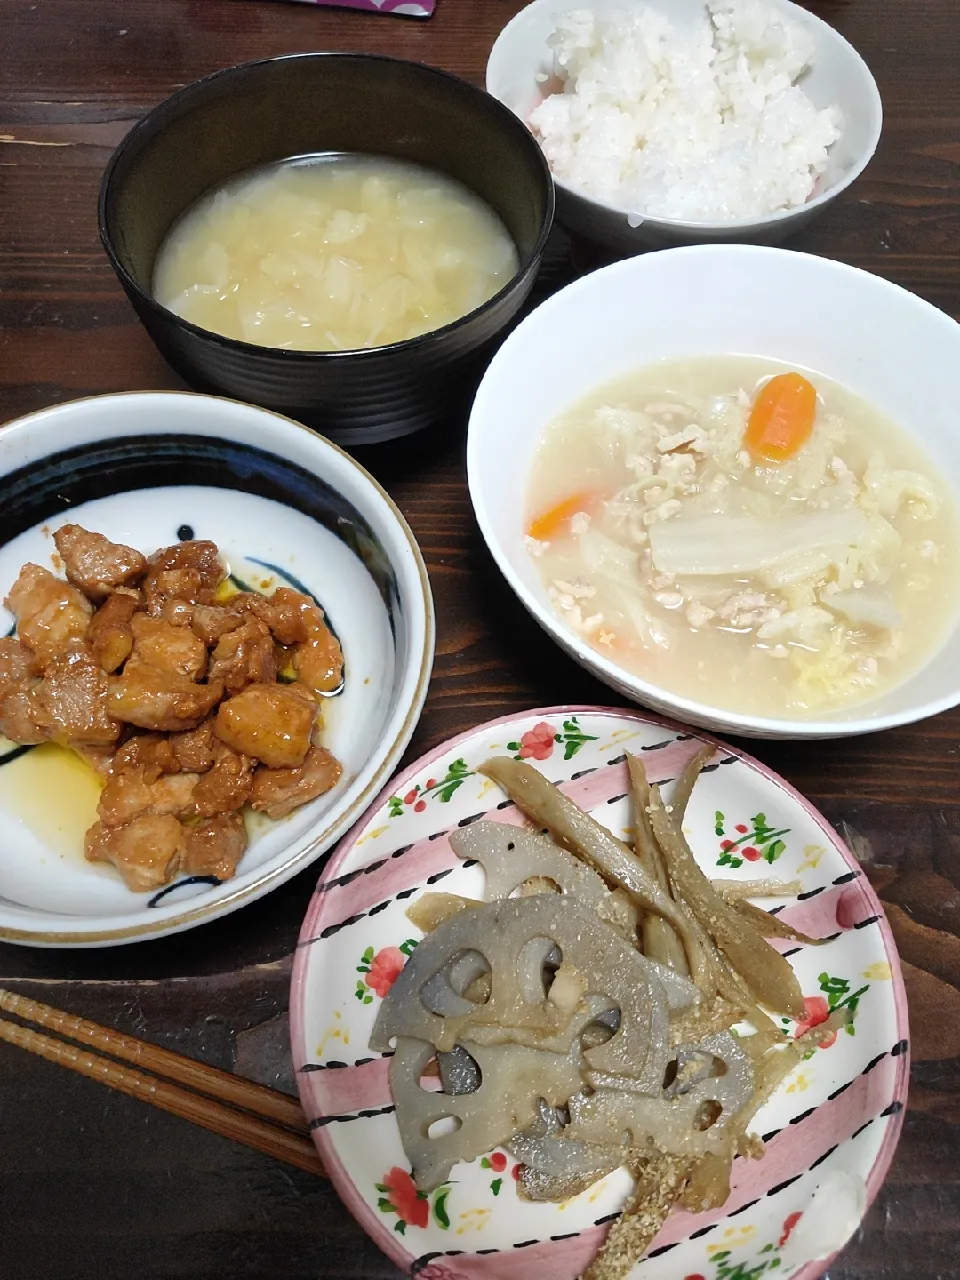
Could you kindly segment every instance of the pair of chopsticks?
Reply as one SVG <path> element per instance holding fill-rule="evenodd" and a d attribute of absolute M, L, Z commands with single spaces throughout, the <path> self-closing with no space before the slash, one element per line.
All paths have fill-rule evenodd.
<path fill-rule="evenodd" d="M 56 1033 L 63 1040 L 0 1017 L 0 1039 L 124 1093 L 315 1175 L 326 1176 L 297 1099 L 231 1074 L 0 988 L 0 1010 Z M 79 1048 L 77 1044 L 90 1046 L 96 1053 Z"/>

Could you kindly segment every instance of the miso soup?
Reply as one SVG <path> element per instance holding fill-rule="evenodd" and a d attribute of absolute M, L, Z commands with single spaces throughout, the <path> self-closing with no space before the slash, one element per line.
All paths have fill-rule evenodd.
<path fill-rule="evenodd" d="M 454 179 L 415 164 L 377 156 L 343 155 L 304 158 L 263 167 L 205 195 L 177 221 L 160 248 L 152 290 L 160 304 L 200 327 L 228 337 L 270 347 L 322 351 L 372 348 L 408 339 L 453 322 L 485 303 L 513 278 L 518 266 L 517 250 L 503 223 L 484 201 Z"/>

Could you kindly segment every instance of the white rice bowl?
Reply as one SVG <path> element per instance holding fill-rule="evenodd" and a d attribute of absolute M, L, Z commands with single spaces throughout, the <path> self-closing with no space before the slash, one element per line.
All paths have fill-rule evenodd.
<path fill-rule="evenodd" d="M 654 216 L 692 221 L 720 221 L 762 215 L 805 203 L 827 166 L 828 148 L 841 136 L 840 110 L 833 105 L 818 110 L 797 82 L 811 63 L 815 40 L 806 28 L 764 0 L 713 0 L 691 26 L 679 29 L 662 13 L 643 6 L 600 14 L 581 8 L 560 16 L 550 43 L 563 89 L 546 97 L 529 116 L 554 175 L 594 198 Z"/>
<path fill-rule="evenodd" d="M 883 121 L 877 84 L 859 54 L 834 28 L 790 0 L 708 0 L 672 0 L 533 0 L 500 33 L 487 63 L 486 88 L 535 131 L 552 167 L 557 191 L 557 218 L 571 231 L 621 254 L 670 245 L 715 242 L 777 243 L 812 220 L 859 176 L 875 152 Z"/>

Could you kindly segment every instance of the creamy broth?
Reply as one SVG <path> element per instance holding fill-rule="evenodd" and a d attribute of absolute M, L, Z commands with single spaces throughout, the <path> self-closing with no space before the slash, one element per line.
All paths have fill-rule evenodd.
<path fill-rule="evenodd" d="M 458 181 L 418 165 L 377 156 L 344 155 L 306 158 L 268 166 L 234 180 L 202 198 L 178 220 L 161 247 L 154 274 L 153 295 L 164 306 L 202 328 L 251 343 L 289 349 L 333 351 L 376 347 L 408 339 L 455 321 L 486 302 L 512 278 L 518 266 L 517 250 L 504 225 L 486 203 Z"/>
<path fill-rule="evenodd" d="M 820 714 L 857 704 L 907 679 L 938 650 L 958 616 L 960 528 L 956 508 L 931 463 L 901 429 L 861 398 L 827 379 L 810 374 L 818 395 L 813 431 L 806 444 L 784 462 L 759 461 L 742 446 L 753 401 L 768 379 L 789 369 L 764 359 L 722 356 L 659 363 L 602 388 L 545 428 L 526 492 L 527 545 L 559 616 L 601 654 L 633 673 L 677 694 L 743 713 L 770 716 Z"/>

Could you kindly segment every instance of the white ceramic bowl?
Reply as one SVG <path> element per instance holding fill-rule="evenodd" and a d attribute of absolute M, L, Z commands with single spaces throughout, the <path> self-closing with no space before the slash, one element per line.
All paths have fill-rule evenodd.
<path fill-rule="evenodd" d="M 818 194 L 800 207 L 761 217 L 714 223 L 647 217 L 635 224 L 643 211 L 621 208 L 596 201 L 562 181 L 556 181 L 558 219 L 572 231 L 624 255 L 648 248 L 715 242 L 776 244 L 814 218 L 859 176 L 876 150 L 882 126 L 881 100 L 874 78 L 856 50 L 828 24 L 789 0 L 767 0 L 809 29 L 815 42 L 815 55 L 801 86 L 818 109 L 837 104 L 843 115 L 842 135 L 834 145 Z M 505 27 L 492 48 L 486 71 L 486 89 L 525 121 L 541 99 L 541 77 L 552 73 L 553 60 L 547 42 L 559 16 L 575 9 L 589 8 L 599 13 L 639 5 L 663 12 L 678 29 L 689 26 L 704 13 L 703 0 L 534 0 Z"/>
<path fill-rule="evenodd" d="M 834 261 L 773 248 L 712 244 L 629 258 L 582 278 L 547 300 L 519 325 L 494 358 L 478 390 L 469 422 L 467 459 L 470 494 L 483 536 L 505 578 L 537 621 L 571 656 L 624 695 L 684 721 L 721 731 L 770 738 L 820 738 L 864 733 L 918 720 L 960 703 L 960 626 L 924 668 L 900 686 L 866 703 L 813 720 L 745 716 L 675 695 L 621 669 L 587 645 L 556 616 L 524 543 L 523 518 L 525 487 L 542 429 L 548 422 L 607 381 L 659 360 L 736 352 L 775 359 L 830 377 L 871 402 L 915 437 L 943 481 L 960 501 L 960 419 L 957 415 L 957 371 L 960 367 L 960 326 L 932 306 L 885 280 Z"/>
<path fill-rule="evenodd" d="M 9 744 L 0 748 L 0 940 L 36 946 L 111 945 L 171 934 L 223 915 L 279 886 L 322 854 L 356 820 L 392 773 L 412 733 L 424 700 L 432 665 L 434 640 L 433 605 L 424 563 L 412 534 L 390 497 L 362 467 L 330 442 L 292 421 L 253 406 L 210 397 L 178 393 L 133 393 L 75 401 L 25 417 L 0 429 L 0 602 L 27 560 L 51 565 L 52 532 L 72 520 L 147 552 L 186 537 L 211 538 L 222 548 L 236 577 L 302 586 L 319 598 L 341 640 L 345 657 L 345 690 L 324 703 L 324 740 L 345 767 L 337 787 L 277 823 L 259 823 L 234 879 L 221 884 L 181 881 L 153 896 L 130 892 L 114 869 L 82 859 L 83 820 L 58 763 L 27 750 L 11 760 Z M 0 606 L 0 633 L 8 633 L 13 619 Z"/>

